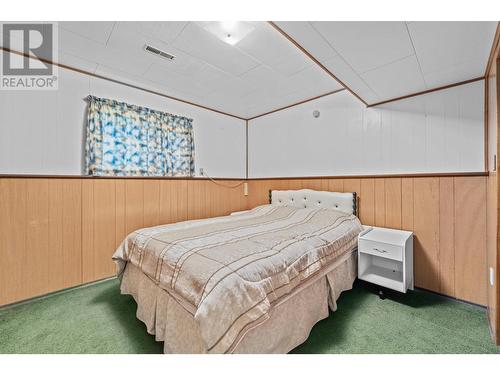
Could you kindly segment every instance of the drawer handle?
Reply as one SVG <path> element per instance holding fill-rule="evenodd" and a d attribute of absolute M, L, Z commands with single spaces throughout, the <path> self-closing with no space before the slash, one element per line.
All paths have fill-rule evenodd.
<path fill-rule="evenodd" d="M 387 253 L 387 251 L 383 249 L 382 250 L 377 248 L 373 248 L 373 250 L 374 250 L 381 253 Z"/>

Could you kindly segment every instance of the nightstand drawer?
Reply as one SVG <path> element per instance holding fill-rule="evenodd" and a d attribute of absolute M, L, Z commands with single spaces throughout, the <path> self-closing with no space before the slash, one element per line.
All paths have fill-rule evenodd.
<path fill-rule="evenodd" d="M 363 253 L 370 254 L 381 257 L 395 260 L 399 261 L 403 261 L 403 251 L 402 247 L 397 246 L 385 243 L 368 240 L 360 238 L 358 246 L 359 246 L 359 251 Z"/>

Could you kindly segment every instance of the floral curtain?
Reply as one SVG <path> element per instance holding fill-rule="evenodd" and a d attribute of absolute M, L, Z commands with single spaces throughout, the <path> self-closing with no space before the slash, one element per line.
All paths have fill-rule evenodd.
<path fill-rule="evenodd" d="M 111 176 L 192 176 L 194 172 L 194 142 L 192 120 L 187 118 L 113 100 L 88 96 L 89 103 L 86 139 L 86 173 L 90 175 Z"/>

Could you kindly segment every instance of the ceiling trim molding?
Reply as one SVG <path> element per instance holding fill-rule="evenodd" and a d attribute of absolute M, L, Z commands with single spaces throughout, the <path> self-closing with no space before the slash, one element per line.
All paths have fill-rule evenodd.
<path fill-rule="evenodd" d="M 54 65 L 56 66 L 92 77 L 101 79 L 139 90 L 152 94 L 160 96 L 200 108 L 244 121 L 247 119 L 242 117 L 219 110 L 199 104 L 156 91 L 108 77 L 81 69 L 42 58 L 0 46 L 0 51 L 11 53 L 30 58 Z"/>
<path fill-rule="evenodd" d="M 299 49 L 302 52 L 314 62 L 330 76 L 365 105 L 368 106 L 368 103 L 364 100 L 335 75 L 318 60 L 308 51 L 289 35 L 283 30 L 273 21 L 268 21 L 269 24 L 283 36 Z"/>
<path fill-rule="evenodd" d="M 268 112 L 251 117 L 246 120 L 250 121 L 255 119 L 261 117 L 280 111 L 302 104 L 319 99 L 323 97 L 335 94 L 341 92 L 345 90 L 343 87 L 342 89 L 340 89 L 329 92 L 310 98 L 301 101 L 282 107 L 272 110 Z"/>
<path fill-rule="evenodd" d="M 434 92 L 451 88 L 458 86 L 467 84 L 486 79 L 482 76 L 471 79 L 455 83 L 426 90 L 419 92 L 414 93 L 395 98 L 382 101 L 368 105 L 367 107 L 372 107 L 381 105 L 396 101 L 407 99 L 413 97 L 422 95 Z"/>
<path fill-rule="evenodd" d="M 492 65 L 495 58 L 495 53 L 499 45 L 500 39 L 500 22 L 497 22 L 497 28 L 495 34 L 490 52 L 490 53 L 486 67 L 485 73 L 485 77 L 487 77 Z"/>

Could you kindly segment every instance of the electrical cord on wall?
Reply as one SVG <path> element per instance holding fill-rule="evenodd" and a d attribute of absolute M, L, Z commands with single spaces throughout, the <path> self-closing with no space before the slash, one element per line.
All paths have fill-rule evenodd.
<path fill-rule="evenodd" d="M 200 171 L 200 175 L 206 177 L 215 184 L 222 187 L 229 188 L 231 189 L 236 188 L 244 184 L 245 182 L 244 180 L 240 182 L 233 185 L 226 185 L 221 183 L 217 181 L 207 174 L 203 171 L 204 170 Z"/>

